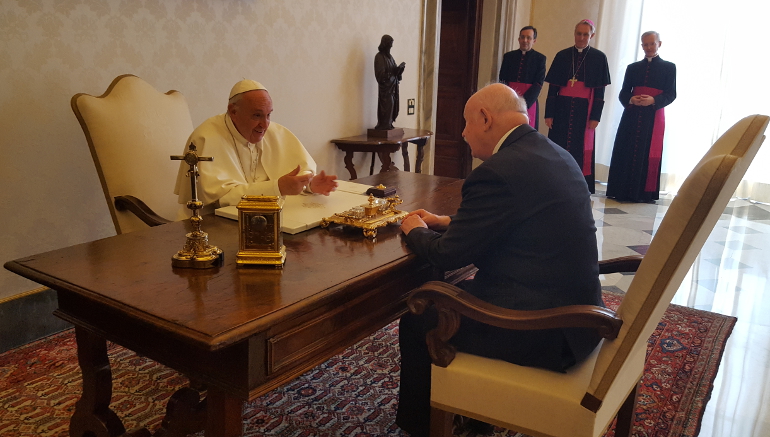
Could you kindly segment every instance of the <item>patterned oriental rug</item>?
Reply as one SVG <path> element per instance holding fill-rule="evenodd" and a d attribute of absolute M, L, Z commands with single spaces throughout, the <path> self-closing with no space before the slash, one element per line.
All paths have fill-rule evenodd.
<path fill-rule="evenodd" d="M 243 415 L 245 436 L 407 436 L 394 423 L 398 399 L 399 371 L 398 326 L 393 323 L 288 384 L 245 405 Z M 649 341 L 646 365 L 634 427 L 634 436 L 696 436 L 726 342 L 736 322 L 735 318 L 671 304 Z M 81 391 L 81 377 L 77 362 L 74 330 L 68 330 L 0 355 L 0 435 L 5 437 L 48 436 L 68 436 L 68 421 Z M 115 344 L 108 347 L 114 377 L 112 407 L 129 431 L 145 424 L 152 432 L 159 427 L 166 402 L 173 392 L 187 383 L 186 378 L 172 370 Z M 605 301 L 610 308 L 617 308 L 623 294 L 605 290 Z M 522 437 L 513 431 L 495 428 L 495 435 Z M 606 437 L 615 436 L 611 426 Z M 466 432 L 463 436 L 474 437 L 476 433 Z"/>

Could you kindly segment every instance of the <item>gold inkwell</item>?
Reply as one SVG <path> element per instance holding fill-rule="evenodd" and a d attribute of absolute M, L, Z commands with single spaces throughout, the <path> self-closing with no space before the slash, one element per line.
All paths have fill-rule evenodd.
<path fill-rule="evenodd" d="M 370 192 L 367 204 L 361 205 L 340 213 L 335 213 L 332 217 L 323 218 L 320 225 L 323 229 L 333 223 L 361 228 L 365 237 L 372 239 L 376 238 L 378 228 L 397 222 L 407 216 L 407 212 L 401 211 L 394 208 L 403 202 L 397 195 L 386 199 L 377 199 Z"/>

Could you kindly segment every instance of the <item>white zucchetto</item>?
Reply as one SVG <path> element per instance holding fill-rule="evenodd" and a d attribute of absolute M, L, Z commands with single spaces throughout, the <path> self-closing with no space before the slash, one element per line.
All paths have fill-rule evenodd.
<path fill-rule="evenodd" d="M 254 90 L 267 90 L 262 84 L 253 80 L 244 79 L 236 83 L 231 90 L 230 94 L 228 99 L 231 99 L 235 96 L 242 93 Z"/>

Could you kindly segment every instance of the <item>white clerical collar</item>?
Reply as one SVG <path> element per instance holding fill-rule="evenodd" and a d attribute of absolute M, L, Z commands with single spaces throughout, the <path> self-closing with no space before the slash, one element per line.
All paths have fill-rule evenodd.
<path fill-rule="evenodd" d="M 225 115 L 226 126 L 232 135 L 234 140 L 239 144 L 246 147 L 250 147 L 256 144 L 255 143 L 251 143 L 243 137 L 234 125 L 230 116 L 228 112 Z"/>
<path fill-rule="evenodd" d="M 493 150 L 492 156 L 493 155 L 498 152 L 503 143 L 508 137 L 516 128 L 520 126 L 521 125 L 518 125 L 513 128 L 503 135 Z"/>
<path fill-rule="evenodd" d="M 523 55 L 527 55 L 525 54 L 529 51 L 521 50 L 520 48 L 520 50 L 522 54 Z"/>
<path fill-rule="evenodd" d="M 586 47 L 582 48 L 577 48 L 575 45 L 576 50 L 580 53 L 584 52 L 582 51 L 588 48 L 589 46 L 587 45 Z"/>
<path fill-rule="evenodd" d="M 649 57 L 645 57 L 649 63 L 650 61 L 651 63 L 652 59 L 653 59 L 659 55 L 656 53 L 655 56 Z"/>

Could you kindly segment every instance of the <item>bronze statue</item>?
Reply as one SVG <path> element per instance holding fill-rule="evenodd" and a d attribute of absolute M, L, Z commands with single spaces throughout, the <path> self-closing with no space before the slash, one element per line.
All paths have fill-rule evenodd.
<path fill-rule="evenodd" d="M 393 38 L 388 35 L 383 35 L 378 50 L 379 52 L 375 55 L 374 64 L 375 76 L 378 83 L 378 122 L 374 130 L 389 130 L 394 129 L 393 123 L 397 118 L 399 110 L 399 92 L 398 85 L 402 78 L 402 74 L 405 67 L 404 61 L 397 66 L 393 58 L 390 53 L 393 43 Z"/>

